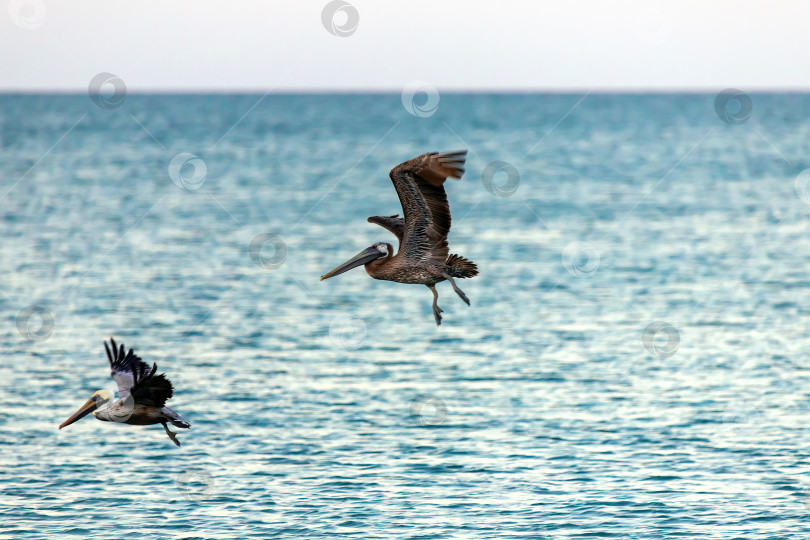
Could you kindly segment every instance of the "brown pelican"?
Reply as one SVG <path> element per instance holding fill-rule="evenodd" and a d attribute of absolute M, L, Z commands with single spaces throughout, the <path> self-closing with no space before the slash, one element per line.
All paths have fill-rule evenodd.
<path fill-rule="evenodd" d="M 190 428 L 190 423 L 169 407 L 165 407 L 165 402 L 172 397 L 173 389 L 171 382 L 163 374 L 155 375 L 158 366 L 154 363 L 151 368 L 130 350 L 126 354 L 123 343 L 119 347 L 111 337 L 111 348 L 104 342 L 107 356 L 111 366 L 111 375 L 118 387 L 118 399 L 114 400 L 108 390 L 99 390 L 75 413 L 62 424 L 59 429 L 66 427 L 91 413 L 98 421 L 117 422 L 133 425 L 143 425 L 162 424 L 167 434 L 176 445 L 181 446 L 175 434 L 168 429 L 167 422 L 179 428 Z"/>
<path fill-rule="evenodd" d="M 456 284 L 453 278 L 471 278 L 478 274 L 477 265 L 459 255 L 449 254 L 447 239 L 451 224 L 451 215 L 443 184 L 448 177 L 461 178 L 467 150 L 445 153 L 428 153 L 402 163 L 391 170 L 390 175 L 404 212 L 404 219 L 396 215 L 368 217 L 368 221 L 379 225 L 391 231 L 399 239 L 399 250 L 395 255 L 393 247 L 390 243 L 375 243 L 319 279 L 323 280 L 337 275 L 364 264 L 367 272 L 372 278 L 403 283 L 426 285 L 433 293 L 433 312 L 437 326 L 441 324 L 443 310 L 437 305 L 438 295 L 435 284 L 447 280 L 452 285 L 453 289 L 466 304 L 471 305 L 469 300 Z"/>

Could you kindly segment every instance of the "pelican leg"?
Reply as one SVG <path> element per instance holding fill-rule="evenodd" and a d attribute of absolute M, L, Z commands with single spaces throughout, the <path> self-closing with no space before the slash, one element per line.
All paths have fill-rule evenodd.
<path fill-rule="evenodd" d="M 432 303 L 434 317 L 436 322 L 437 326 L 441 325 L 442 316 L 440 314 L 444 311 L 437 305 L 438 297 L 438 293 L 434 285 L 426 285 L 432 291 L 433 295 L 433 305 Z"/>
<path fill-rule="evenodd" d="M 176 436 L 178 434 L 169 430 L 167 425 L 166 422 L 161 422 L 162 426 L 163 424 L 164 429 L 171 440 L 179 447 L 182 445 L 180 443 Z"/>
<path fill-rule="evenodd" d="M 451 276 L 445 274 L 444 277 L 452 284 L 453 289 L 460 298 L 469 306 L 470 304 L 470 300 L 460 288 L 458 288 L 454 280 Z"/>

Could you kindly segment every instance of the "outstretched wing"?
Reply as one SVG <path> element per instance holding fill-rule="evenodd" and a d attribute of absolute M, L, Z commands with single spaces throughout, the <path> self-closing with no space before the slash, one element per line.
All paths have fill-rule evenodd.
<path fill-rule="evenodd" d="M 131 394 L 136 403 L 162 407 L 171 396 L 173 392 L 172 385 L 163 374 L 155 375 L 157 368 L 156 363 L 151 367 L 144 363 L 140 357 L 134 354 L 131 348 L 126 352 L 123 344 L 118 345 L 112 337 L 109 345 L 104 342 L 106 352 L 111 368 L 111 375 L 118 387 L 119 398 L 124 399 Z"/>
<path fill-rule="evenodd" d="M 139 356 L 135 355 L 131 348 L 127 353 L 123 344 L 119 346 L 112 337 L 109 345 L 105 340 L 104 344 L 106 352 L 111 368 L 111 375 L 118 387 L 119 397 L 123 399 L 129 395 L 132 387 L 135 385 L 137 374 L 149 372 L 149 366 L 143 362 Z"/>
<path fill-rule="evenodd" d="M 156 363 L 153 370 L 146 376 L 137 382 L 131 391 L 135 403 L 158 408 L 165 406 L 166 401 L 172 397 L 173 393 L 173 388 L 171 382 L 162 374 L 155 375 Z"/>
<path fill-rule="evenodd" d="M 448 177 L 459 178 L 463 175 L 467 150 L 462 150 L 444 153 L 430 153 L 422 155 L 401 164 L 391 170 L 390 176 L 397 192 L 404 211 L 404 229 L 400 249 L 411 259 L 432 258 L 442 263 L 446 261 L 449 251 L 446 239 L 451 225 L 451 215 L 443 184 Z"/>
<path fill-rule="evenodd" d="M 385 228 L 397 236 L 398 240 L 402 243 L 404 232 L 405 220 L 397 214 L 390 216 L 374 216 L 368 218 L 368 222 L 377 224 Z"/>

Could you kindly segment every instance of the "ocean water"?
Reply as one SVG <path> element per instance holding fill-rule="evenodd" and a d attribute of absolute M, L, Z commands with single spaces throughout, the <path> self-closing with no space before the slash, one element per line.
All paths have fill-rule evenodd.
<path fill-rule="evenodd" d="M 716 95 L 603 95 L 452 95 L 404 103 L 401 95 L 127 96 L 122 103 L 72 96 L 0 96 L 0 356 L 0 539 L 73 538 L 225 539 L 242 538 L 494 539 L 689 538 L 803 539 L 810 533 L 810 436 L 807 427 L 810 375 L 810 236 L 810 95 L 753 94 L 718 107 Z M 473 302 L 466 307 L 446 283 L 438 285 L 445 324 L 435 327 L 427 288 L 375 281 L 359 269 L 320 283 L 318 277 L 373 242 L 396 240 L 365 217 L 401 212 L 387 171 L 418 153 L 468 148 L 467 174 L 446 186 L 453 216 L 450 249 L 478 263 L 481 275 L 458 283 Z M 165 372 L 176 388 L 170 405 L 193 423 L 175 448 L 160 428 L 111 425 L 87 418 L 61 431 L 56 428 L 95 391 L 112 384 L 101 340 L 114 336 Z"/>

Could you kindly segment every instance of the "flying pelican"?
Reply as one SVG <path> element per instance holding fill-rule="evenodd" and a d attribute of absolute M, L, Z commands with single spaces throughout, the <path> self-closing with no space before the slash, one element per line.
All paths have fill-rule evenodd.
<path fill-rule="evenodd" d="M 173 443 L 180 446 L 175 432 L 168 430 L 167 421 L 178 428 L 191 428 L 190 423 L 169 407 L 165 407 L 165 402 L 172 397 L 173 389 L 171 382 L 163 374 L 155 375 L 157 368 L 156 362 L 151 368 L 130 350 L 126 354 L 123 343 L 119 347 L 111 337 L 111 348 L 104 342 L 106 352 L 111 368 L 111 376 L 118 385 L 118 400 L 113 400 L 108 390 L 99 390 L 75 413 L 58 427 L 61 429 L 77 421 L 91 413 L 98 420 L 108 422 L 116 422 L 134 425 L 150 425 L 160 423 Z"/>
<path fill-rule="evenodd" d="M 437 305 L 438 295 L 435 285 L 445 280 L 449 281 L 457 295 L 469 306 L 471 302 L 456 284 L 453 278 L 471 278 L 478 274 L 477 265 L 461 256 L 449 253 L 447 238 L 451 224 L 450 210 L 443 184 L 448 177 L 460 179 L 463 174 L 467 150 L 420 155 L 391 169 L 390 176 L 399 197 L 404 214 L 404 219 L 398 215 L 369 217 L 368 222 L 378 224 L 396 235 L 399 241 L 399 250 L 395 255 L 393 247 L 390 243 L 375 243 L 319 279 L 323 280 L 335 276 L 362 265 L 372 278 L 402 283 L 426 285 L 433 293 L 433 313 L 437 325 L 441 324 L 443 310 Z"/>

